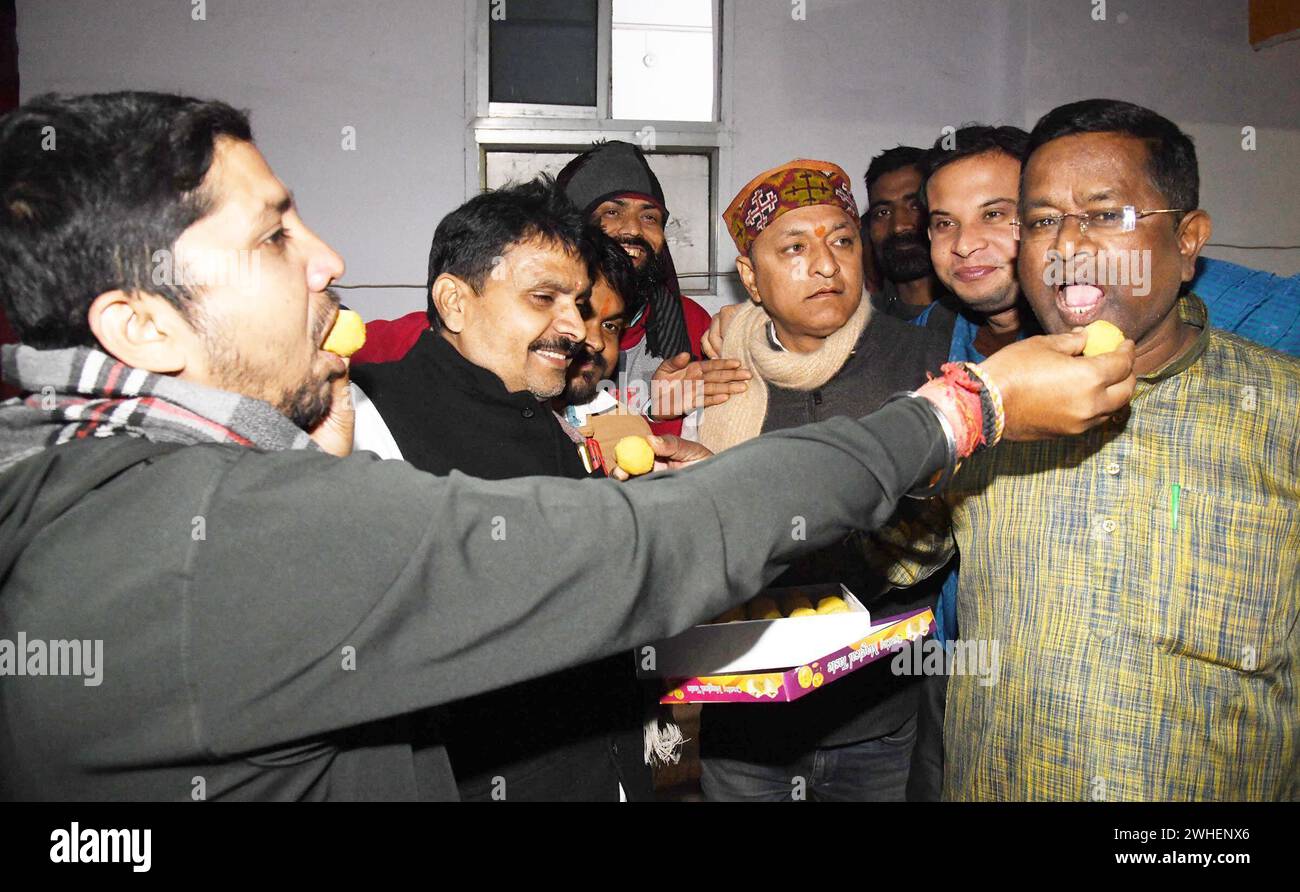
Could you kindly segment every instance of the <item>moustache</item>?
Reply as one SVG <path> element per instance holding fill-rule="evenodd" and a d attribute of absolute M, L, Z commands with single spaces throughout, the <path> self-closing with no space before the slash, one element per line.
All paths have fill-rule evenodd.
<path fill-rule="evenodd" d="M 584 345 L 572 359 L 572 366 L 577 367 L 585 366 L 590 363 L 594 369 L 603 375 L 607 369 L 607 362 L 603 353 L 594 351 Z"/>
<path fill-rule="evenodd" d="M 584 345 L 582 341 L 578 341 L 565 337 L 561 337 L 553 339 L 538 339 L 529 345 L 529 351 L 545 350 L 563 353 L 570 362 L 577 356 L 584 351 Z"/>
<path fill-rule="evenodd" d="M 633 235 L 624 235 L 615 237 L 615 241 L 621 245 L 630 245 L 639 247 L 648 255 L 654 255 L 654 250 L 647 240 L 642 237 Z"/>
<path fill-rule="evenodd" d="M 912 232 L 888 236 L 883 245 L 884 251 L 899 252 L 914 250 L 921 250 L 928 251 L 928 242 L 919 235 Z"/>

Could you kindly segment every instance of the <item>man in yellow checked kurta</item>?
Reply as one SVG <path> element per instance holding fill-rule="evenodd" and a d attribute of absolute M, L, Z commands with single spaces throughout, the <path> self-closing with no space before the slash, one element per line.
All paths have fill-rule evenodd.
<path fill-rule="evenodd" d="M 1130 413 L 1082 435 L 1041 444 L 1003 443 L 960 470 L 947 495 L 962 561 L 958 609 L 961 639 L 998 641 L 1002 667 L 996 683 L 968 674 L 951 677 L 945 728 L 945 798 L 977 800 L 1167 800 L 1300 798 L 1300 633 L 1297 629 L 1300 568 L 1300 362 L 1208 326 L 1202 301 L 1179 294 L 1212 227 L 1198 205 L 1195 148 L 1174 124 L 1146 109 L 1104 99 L 1059 107 L 1037 122 L 1022 179 L 1019 273 L 1025 296 L 1049 333 L 1106 318 L 1136 340 L 1138 385 Z"/>

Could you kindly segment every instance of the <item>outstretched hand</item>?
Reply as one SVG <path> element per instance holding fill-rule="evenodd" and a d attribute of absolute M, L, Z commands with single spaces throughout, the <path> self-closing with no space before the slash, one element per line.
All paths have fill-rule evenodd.
<path fill-rule="evenodd" d="M 1081 331 L 1032 337 L 1004 347 L 979 364 L 1002 393 L 1006 417 L 1004 439 L 1026 441 L 1081 433 L 1105 421 L 1125 408 L 1131 399 L 1136 385 L 1134 366 L 1135 343 L 1127 339 L 1113 352 L 1090 357 L 1081 356 L 1087 336 Z"/>

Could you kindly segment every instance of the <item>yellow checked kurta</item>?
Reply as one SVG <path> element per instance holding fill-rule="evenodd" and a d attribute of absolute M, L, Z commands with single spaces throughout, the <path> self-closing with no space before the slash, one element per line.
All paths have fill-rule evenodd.
<path fill-rule="evenodd" d="M 1139 379 L 1129 418 L 1081 436 L 1043 443 L 1003 443 L 962 468 L 948 494 L 961 561 L 958 609 L 961 639 L 998 641 L 1001 673 L 991 686 L 972 674 L 951 677 L 945 727 L 945 798 L 963 800 L 1228 800 L 1300 799 L 1300 632 L 1297 628 L 1300 572 L 1300 362 L 1207 326 L 1204 304 L 1192 296 L 1181 303 L 1183 318 L 1203 329 L 1192 350 L 1159 372 Z"/>

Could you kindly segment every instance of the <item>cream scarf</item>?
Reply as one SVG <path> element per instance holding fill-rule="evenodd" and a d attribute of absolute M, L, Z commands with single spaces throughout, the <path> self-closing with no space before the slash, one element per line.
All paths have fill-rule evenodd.
<path fill-rule="evenodd" d="M 760 305 L 750 303 L 734 316 L 723 343 L 722 358 L 736 358 L 753 374 L 744 393 L 733 395 L 724 403 L 709 408 L 701 414 L 700 441 L 715 454 L 756 436 L 761 432 L 768 405 L 768 384 L 801 391 L 813 390 L 825 384 L 843 367 L 868 322 L 871 311 L 869 296 L 864 292 L 858 307 L 845 325 L 824 340 L 818 349 L 810 353 L 786 352 L 774 349 L 769 342 L 767 332 L 768 315 Z"/>

